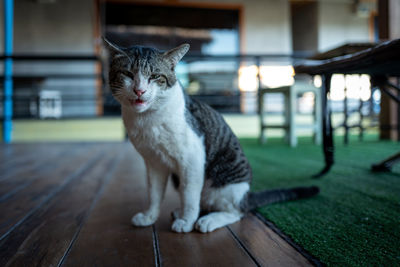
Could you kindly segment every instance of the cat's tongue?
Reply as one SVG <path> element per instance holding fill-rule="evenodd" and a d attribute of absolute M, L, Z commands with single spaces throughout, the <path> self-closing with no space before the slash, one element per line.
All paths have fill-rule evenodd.
<path fill-rule="evenodd" d="M 129 101 L 132 106 L 137 105 L 141 105 L 146 104 L 144 103 L 146 102 L 141 99 L 135 99 L 137 100 L 130 99 Z"/>

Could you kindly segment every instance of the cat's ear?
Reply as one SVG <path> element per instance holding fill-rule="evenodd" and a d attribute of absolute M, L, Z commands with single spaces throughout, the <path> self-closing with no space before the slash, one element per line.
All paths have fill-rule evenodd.
<path fill-rule="evenodd" d="M 105 37 L 102 37 L 103 41 L 104 44 L 110 54 L 111 57 L 116 57 L 114 56 L 120 55 L 127 56 L 125 52 L 121 48 L 107 40 Z"/>
<path fill-rule="evenodd" d="M 165 60 L 169 61 L 172 66 L 173 69 L 188 51 L 190 47 L 190 45 L 188 44 L 183 44 L 179 46 L 164 53 L 163 56 Z"/>

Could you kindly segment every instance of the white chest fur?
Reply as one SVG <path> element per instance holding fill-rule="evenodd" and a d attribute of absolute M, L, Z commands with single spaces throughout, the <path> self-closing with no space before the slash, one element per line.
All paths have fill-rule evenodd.
<path fill-rule="evenodd" d="M 171 88 L 173 95 L 168 103 L 156 110 L 142 113 L 136 113 L 125 107 L 122 108 L 122 117 L 130 139 L 135 147 L 145 160 L 161 162 L 166 165 L 171 171 L 175 171 L 182 164 L 191 164 L 185 160 L 189 154 L 196 153 L 204 154 L 203 140 L 195 134 L 186 121 L 185 116 L 185 106 L 183 93 L 180 88 Z M 155 106 L 157 103 L 153 103 Z"/>

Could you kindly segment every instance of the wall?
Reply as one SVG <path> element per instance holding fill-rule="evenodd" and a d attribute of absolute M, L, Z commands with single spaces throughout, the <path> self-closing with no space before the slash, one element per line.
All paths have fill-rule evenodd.
<path fill-rule="evenodd" d="M 288 1 L 278 1 L 274 0 L 262 1 L 252 0 L 254 1 L 243 1 L 244 6 L 245 44 L 245 53 L 273 53 L 290 54 L 292 51 L 290 21 L 290 10 Z"/>
<path fill-rule="evenodd" d="M 281 54 L 288 54 L 292 52 L 291 45 L 290 14 L 289 4 L 288 0 L 203 0 L 201 4 L 238 4 L 243 6 L 243 22 L 244 30 L 242 53 L 257 54 L 266 54 L 270 53 Z M 180 2 L 187 3 L 200 3 L 200 1 L 184 0 L 180 0 Z"/>
<path fill-rule="evenodd" d="M 15 53 L 74 53 L 93 54 L 93 42 L 94 0 L 57 0 L 53 3 L 40 3 L 30 0 L 19 0 L 15 2 Z"/>
<path fill-rule="evenodd" d="M 94 54 L 94 0 L 57 0 L 52 3 L 43 3 L 33 0 L 15 0 L 14 5 L 14 54 L 40 54 L 60 55 L 77 54 L 90 55 Z M 96 85 L 94 79 L 59 79 L 47 78 L 38 86 L 39 90 L 53 90 L 60 91 L 63 99 L 71 98 L 78 99 L 86 98 L 91 99 L 82 105 L 75 105 L 79 102 L 63 100 L 63 114 L 69 116 L 78 116 L 83 115 L 90 116 L 96 114 L 96 104 L 94 100 L 96 93 Z M 30 75 L 43 76 L 49 74 L 95 74 L 95 66 L 93 62 L 28 62 L 14 62 L 15 75 Z M 22 86 L 15 82 L 15 94 L 22 94 L 30 93 L 32 86 L 26 85 Z M 0 17 L 1 23 L 3 23 L 3 11 Z"/>
<path fill-rule="evenodd" d="M 15 52 L 60 53 L 93 53 L 94 42 L 93 37 L 93 27 L 94 15 L 93 0 L 58 0 L 51 4 L 41 4 L 31 0 L 17 0 L 15 4 Z M 200 3 L 219 4 L 239 4 L 243 6 L 244 14 L 244 42 L 243 53 L 292 53 L 289 0 L 205 0 Z M 320 51 L 325 50 L 349 41 L 368 41 L 368 18 L 359 18 L 351 12 L 351 0 L 319 0 L 319 14 L 318 47 Z M 3 12 L 0 12 L 0 26 L 2 29 L 3 19 Z M 189 3 L 193 2 L 197 3 L 201 1 L 181 0 L 179 2 Z M 1 41 L 0 47 L 1 51 L 3 45 Z"/>
<path fill-rule="evenodd" d="M 37 3 L 40 1 L 28 0 L 14 0 L 14 49 L 15 53 L 83 53 L 90 54 L 94 52 L 93 45 L 93 27 L 94 15 L 93 0 L 56 0 L 55 3 Z M 0 53 L 3 53 L 3 42 L 4 38 L 3 21 L 3 1 L 0 1 Z"/>
<path fill-rule="evenodd" d="M 314 54 L 318 49 L 318 2 L 300 2 L 302 3 L 293 2 L 291 5 L 291 14 L 292 16 L 291 21 L 292 35 L 293 51 L 305 53 L 310 54 Z"/>
<path fill-rule="evenodd" d="M 352 1 L 345 0 L 337 1 L 320 0 L 319 5 L 319 15 L 318 22 L 319 26 L 318 33 L 318 47 L 319 51 L 325 51 L 343 44 L 347 42 L 369 42 L 368 22 L 368 18 L 361 18 L 352 12 Z"/>
<path fill-rule="evenodd" d="M 389 35 L 391 39 L 393 39 L 400 38 L 400 27 L 397 25 L 400 25 L 400 1 L 398 0 L 389 0 L 389 18 L 390 22 L 389 31 L 390 31 Z"/>

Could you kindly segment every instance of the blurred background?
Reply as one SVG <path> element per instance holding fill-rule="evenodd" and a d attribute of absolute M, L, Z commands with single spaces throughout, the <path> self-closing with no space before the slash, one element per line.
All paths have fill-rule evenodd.
<path fill-rule="evenodd" d="M 399 99 L 400 90 L 381 89 L 393 93 L 393 99 L 371 84 L 367 74 L 347 75 L 337 73 L 332 76 L 328 98 L 333 113 L 334 147 L 326 137 L 324 150 L 321 149 L 322 101 L 326 99 L 322 85 L 325 76 L 300 75 L 299 65 L 351 54 L 400 37 L 400 0 L 80 0 L 0 0 L 0 112 L 2 139 L 0 146 L 0 215 L 0 262 L 0 266 L 49 265 L 62 265 L 71 248 L 81 253 L 83 259 L 104 265 L 130 259 L 130 255 L 139 255 L 134 248 L 141 243 L 131 236 L 126 210 L 140 203 L 142 187 L 137 187 L 145 167 L 125 138 L 119 104 L 113 99 L 108 86 L 108 60 L 102 41 L 102 36 L 121 46 L 144 45 L 166 50 L 188 42 L 192 48 L 177 67 L 177 74 L 187 93 L 195 98 L 206 102 L 220 112 L 237 135 L 253 170 L 252 190 L 317 185 L 322 192 L 315 198 L 268 206 L 257 210 L 302 247 L 328 266 L 400 266 L 400 164 L 392 167 L 400 158 L 400 110 L 395 101 Z M 336 162 L 323 179 L 311 179 L 324 165 L 322 150 L 326 152 L 325 164 Z M 197 249 L 209 243 L 201 241 L 201 246 L 187 246 L 195 260 L 208 254 Z M 379 163 L 382 173 L 371 172 L 371 165 L 389 157 L 393 164 Z M 399 39 L 390 55 L 399 62 Z M 388 64 L 380 66 L 388 71 L 399 70 L 398 64 Z M 392 84 L 399 87 L 399 78 L 389 78 Z M 264 253 L 269 257 L 281 256 Z M 282 257 L 291 258 L 285 252 Z"/>
<path fill-rule="evenodd" d="M 239 136 L 254 137 L 260 134 L 258 115 L 258 91 L 260 87 L 273 88 L 301 83 L 316 88 L 322 85 L 320 77 L 296 76 L 292 66 L 307 59 L 325 59 L 369 48 L 383 40 L 399 37 L 398 27 L 387 27 L 389 14 L 398 12 L 397 8 L 388 8 L 389 5 L 399 5 L 397 0 L 226 0 L 203 1 L 171 0 L 146 1 L 122 0 L 15 0 L 14 4 L 13 33 L 13 93 L 12 97 L 13 119 L 12 141 L 79 140 L 120 140 L 124 138 L 124 131 L 119 117 L 121 108 L 111 95 L 107 83 L 107 71 L 108 63 L 101 40 L 102 35 L 120 46 L 144 45 L 166 50 L 183 43 L 190 43 L 191 49 L 177 68 L 178 75 L 188 94 L 209 104 L 223 114 Z M 358 122 L 361 116 L 366 129 L 376 130 L 379 123 L 381 96 L 379 89 L 371 88 L 368 75 L 337 75 L 332 80 L 331 104 L 334 114 L 333 118 L 339 134 L 345 106 L 351 115 L 347 120 Z M 296 96 L 296 121 L 301 124 L 311 123 L 316 105 L 315 93 L 304 92 Z M 263 110 L 271 123 L 281 123 L 284 119 L 285 104 L 284 95 L 276 93 L 265 97 Z M 296 131 L 298 136 L 311 136 L 312 130 L 306 128 Z M 284 129 L 271 129 L 266 135 L 282 136 Z M 5 12 L 0 4 L 0 27 L 3 28 Z M 4 97 L 2 97 L 0 116 L 4 117 Z M 0 42 L 0 54 L 4 54 L 4 42 Z M 383 123 L 389 128 L 393 117 Z M 4 31 L 0 31 L 0 39 L 5 38 Z M 399 138 L 388 133 L 389 138 Z"/>

